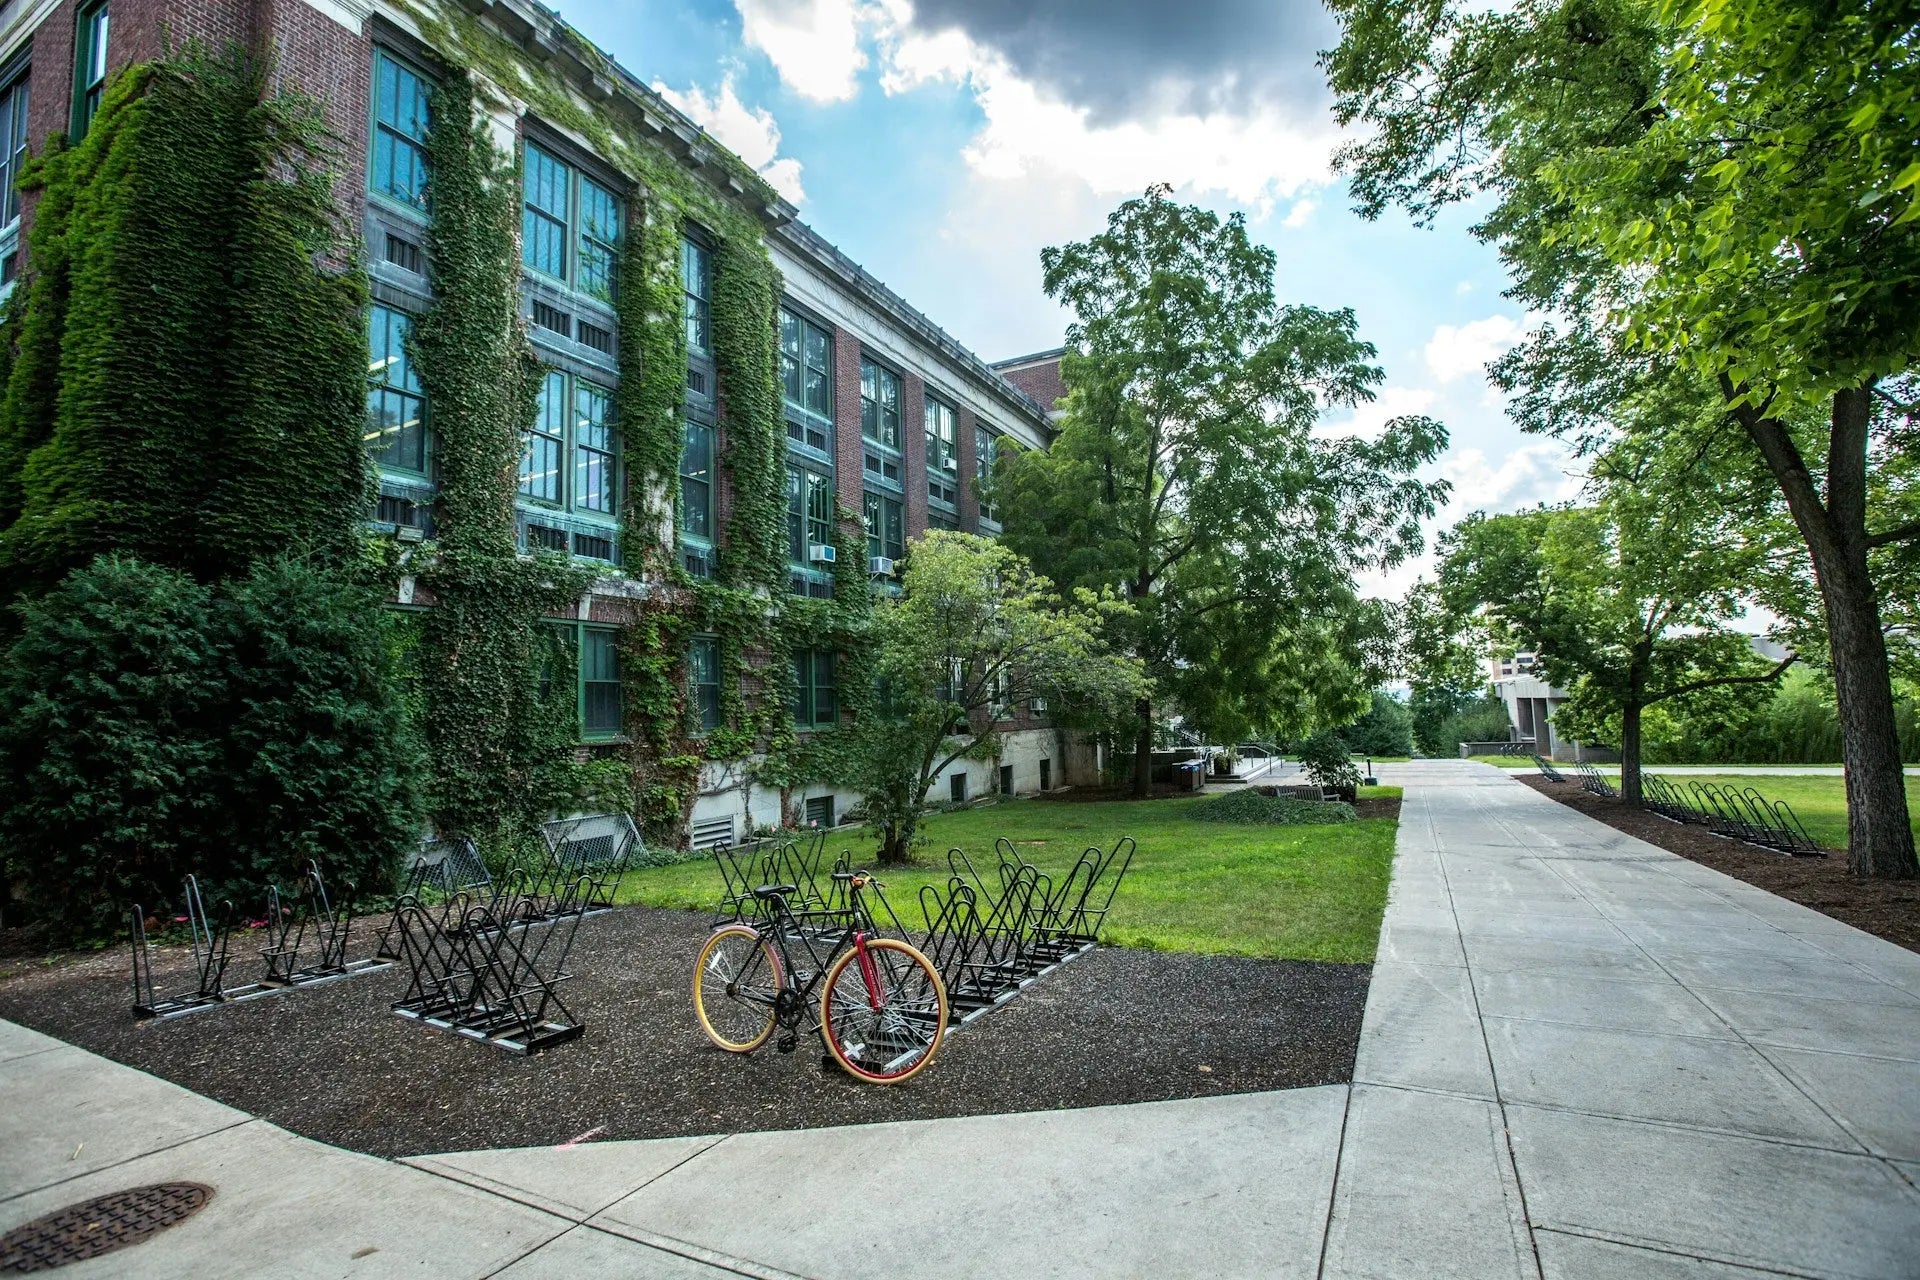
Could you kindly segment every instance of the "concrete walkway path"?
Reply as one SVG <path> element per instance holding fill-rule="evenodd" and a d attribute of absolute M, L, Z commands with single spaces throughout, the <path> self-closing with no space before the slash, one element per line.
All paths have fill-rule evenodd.
<path fill-rule="evenodd" d="M 0 1022 L 0 1232 L 71 1201 L 142 1182 L 188 1177 L 220 1188 L 208 1210 L 147 1245 L 70 1269 L 70 1276 L 615 1276 L 1346 1277 L 1920 1277 L 1920 957 L 1606 828 L 1480 764 L 1382 765 L 1383 781 L 1408 786 L 1392 892 L 1353 1085 L 1121 1107 L 774 1133 L 447 1154 L 391 1163 L 326 1147 L 44 1036 Z"/>

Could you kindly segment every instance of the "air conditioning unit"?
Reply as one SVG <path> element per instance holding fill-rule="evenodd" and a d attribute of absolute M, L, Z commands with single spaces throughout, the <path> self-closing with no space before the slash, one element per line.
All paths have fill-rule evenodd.
<path fill-rule="evenodd" d="M 891 577 L 895 571 L 895 561 L 887 557 L 870 557 L 868 563 L 869 575 Z"/>
<path fill-rule="evenodd" d="M 816 563 L 831 564 L 835 563 L 836 557 L 836 548 L 831 545 L 817 545 L 809 548 L 809 560 Z"/>
<path fill-rule="evenodd" d="M 404 524 L 396 526 L 395 537 L 398 542 L 407 543 L 415 543 L 422 542 L 425 537 L 425 531 L 418 526 Z"/>

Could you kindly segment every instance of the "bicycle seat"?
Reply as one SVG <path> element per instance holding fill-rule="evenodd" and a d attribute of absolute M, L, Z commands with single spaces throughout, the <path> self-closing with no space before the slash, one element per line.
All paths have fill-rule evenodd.
<path fill-rule="evenodd" d="M 777 896 L 786 896 L 797 892 L 796 886 L 789 884 L 778 884 L 774 885 L 763 885 L 752 890 L 756 899 L 767 900 Z"/>

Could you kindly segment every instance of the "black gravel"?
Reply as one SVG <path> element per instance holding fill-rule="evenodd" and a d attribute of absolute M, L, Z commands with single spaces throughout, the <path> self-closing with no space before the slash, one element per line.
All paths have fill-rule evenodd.
<path fill-rule="evenodd" d="M 952 1038 L 926 1073 L 901 1086 L 875 1088 L 823 1067 L 818 1037 L 805 1037 L 789 1057 L 766 1048 L 743 1058 L 718 1051 L 703 1037 L 689 1007 L 690 966 L 709 922 L 697 913 L 626 908 L 582 922 L 563 994 L 587 1027 L 585 1037 L 526 1058 L 391 1014 L 406 981 L 400 967 L 158 1022 L 136 1022 L 129 1011 L 128 957 L 124 948 L 82 957 L 0 962 L 0 1015 L 174 1082 L 315 1139 L 382 1156 L 559 1143 L 597 1129 L 604 1138 L 644 1138 L 1080 1107 L 1347 1082 L 1351 1078 L 1370 966 L 1099 949 L 1064 965 Z M 156 965 L 159 986 L 189 963 L 185 948 L 169 948 Z M 228 982 L 246 980 L 250 969 L 238 937 Z"/>

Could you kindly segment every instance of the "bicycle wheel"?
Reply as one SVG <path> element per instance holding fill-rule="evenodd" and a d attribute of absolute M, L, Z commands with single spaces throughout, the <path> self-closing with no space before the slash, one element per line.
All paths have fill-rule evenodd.
<path fill-rule="evenodd" d="M 923 954 L 904 942 L 885 938 L 867 940 L 865 954 L 872 966 L 861 964 L 862 951 L 852 947 L 837 958 L 827 975 L 821 1000 L 822 1035 L 832 1057 L 854 1077 L 872 1083 L 895 1084 L 913 1077 L 930 1063 L 941 1045 L 948 1014 L 946 994 L 939 974 Z"/>
<path fill-rule="evenodd" d="M 774 998 L 784 985 L 776 950 L 752 927 L 736 924 L 717 929 L 703 945 L 694 968 L 692 990 L 694 1011 L 703 1031 L 716 1046 L 729 1052 L 745 1053 L 761 1046 L 775 1030 Z"/>

